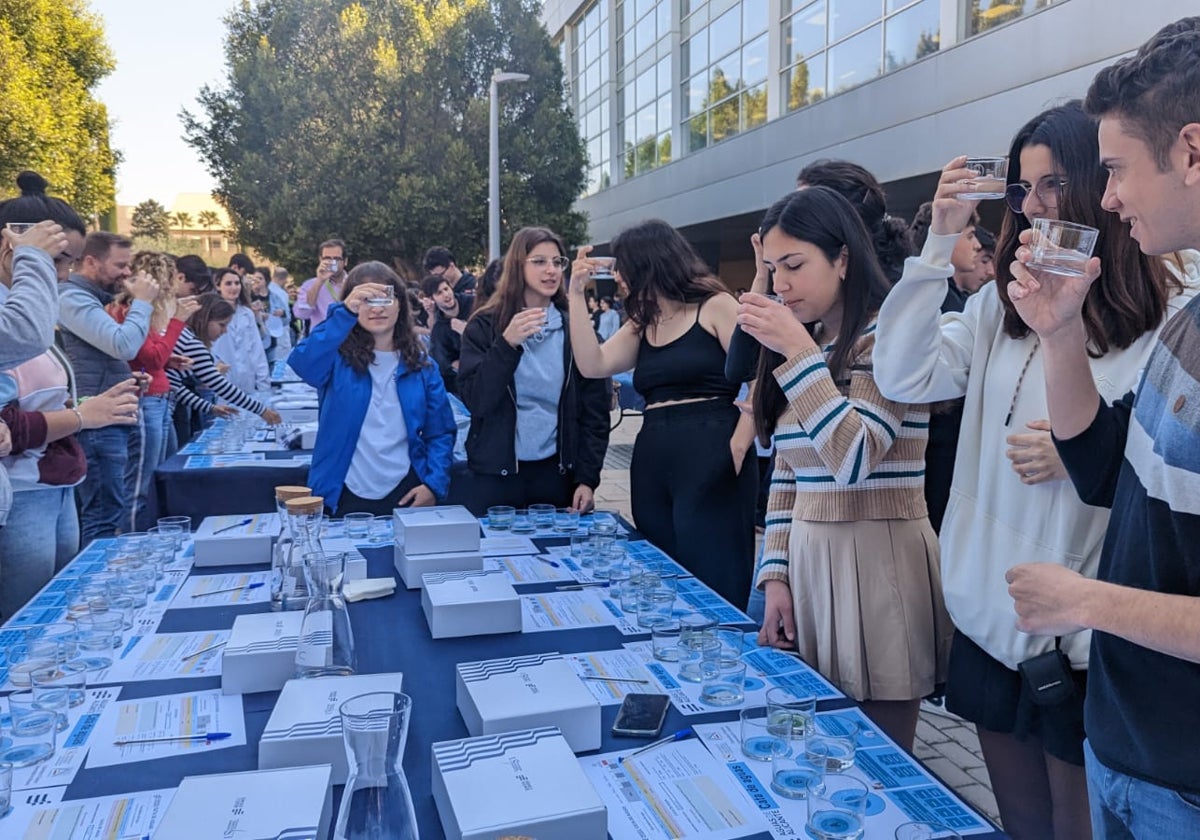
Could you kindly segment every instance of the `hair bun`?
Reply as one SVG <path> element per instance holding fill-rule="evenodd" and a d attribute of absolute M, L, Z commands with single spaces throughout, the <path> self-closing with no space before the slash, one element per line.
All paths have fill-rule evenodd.
<path fill-rule="evenodd" d="M 40 174 L 27 170 L 21 172 L 17 177 L 16 182 L 23 196 L 45 195 L 48 183 Z"/>

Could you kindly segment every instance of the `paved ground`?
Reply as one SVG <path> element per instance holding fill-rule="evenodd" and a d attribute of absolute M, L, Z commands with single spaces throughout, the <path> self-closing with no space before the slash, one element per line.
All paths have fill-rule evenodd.
<path fill-rule="evenodd" d="M 927 702 L 922 709 L 913 752 L 961 796 L 994 821 L 999 822 L 996 806 L 974 726 Z M 608 457 L 602 475 L 602 482 L 596 493 L 596 507 L 618 511 L 632 521 L 628 467 L 633 441 L 642 423 L 638 416 L 626 416 L 612 433 Z"/>

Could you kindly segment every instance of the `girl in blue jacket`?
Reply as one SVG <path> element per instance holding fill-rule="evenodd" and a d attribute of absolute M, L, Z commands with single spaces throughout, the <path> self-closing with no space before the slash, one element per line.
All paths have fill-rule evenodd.
<path fill-rule="evenodd" d="M 407 293 L 396 274 L 382 262 L 367 262 L 353 268 L 342 291 L 342 302 L 331 306 L 327 318 L 290 353 L 288 363 L 303 380 L 319 390 L 319 427 L 309 477 L 310 487 L 338 517 L 354 511 L 386 516 L 396 507 L 433 505 L 447 494 L 456 427 L 438 368 L 428 358 L 413 329 Z"/>

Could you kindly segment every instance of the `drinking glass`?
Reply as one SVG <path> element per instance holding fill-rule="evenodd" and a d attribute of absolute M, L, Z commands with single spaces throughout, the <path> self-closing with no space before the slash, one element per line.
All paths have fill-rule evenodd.
<path fill-rule="evenodd" d="M 38 673 L 43 675 L 43 671 L 34 672 L 33 679 L 33 687 L 31 692 L 34 709 L 45 711 L 54 712 L 58 718 L 56 728 L 60 733 L 68 728 L 68 710 L 71 698 L 69 687 L 65 684 L 55 682 L 51 680 L 45 680 L 39 685 L 37 678 Z M 58 669 L 50 669 L 53 673 Z"/>
<path fill-rule="evenodd" d="M 894 835 L 895 840 L 963 840 L 959 834 L 939 823 L 927 822 L 909 822 L 901 825 L 896 828 Z"/>
<path fill-rule="evenodd" d="M 595 510 L 592 515 L 592 519 L 591 530 L 602 535 L 616 535 L 618 531 L 618 521 L 617 514 L 610 511 Z"/>
<path fill-rule="evenodd" d="M 512 533 L 517 534 L 532 534 L 536 532 L 536 527 L 527 509 L 516 509 L 512 520 L 511 529 Z"/>
<path fill-rule="evenodd" d="M 190 536 L 191 530 L 191 518 L 187 516 L 168 516 L 157 519 L 157 525 L 161 528 L 165 527 L 170 528 L 177 526 L 179 530 L 176 534 L 176 550 L 182 550 L 184 541 Z"/>
<path fill-rule="evenodd" d="M 660 661 L 671 662 L 678 661 L 679 655 L 678 645 L 680 634 L 680 626 L 677 620 L 669 617 L 655 620 L 651 628 L 652 636 L 652 651 L 654 658 Z"/>
<path fill-rule="evenodd" d="M 739 712 L 741 750 L 744 756 L 757 761 L 770 762 L 775 754 L 787 751 L 787 744 L 785 740 L 770 731 L 767 707 L 746 707 Z"/>
<path fill-rule="evenodd" d="M 557 533 L 568 534 L 572 534 L 579 529 L 580 516 L 579 512 L 566 508 L 561 508 L 555 511 L 554 522 L 554 529 Z"/>
<path fill-rule="evenodd" d="M 853 777 L 839 773 L 827 773 L 823 780 L 810 780 L 807 788 L 808 810 L 807 831 L 817 840 L 857 840 L 863 837 L 867 804 L 869 792 L 865 783 Z"/>
<path fill-rule="evenodd" d="M 814 730 L 813 723 L 817 698 L 810 696 L 796 696 L 788 688 L 777 687 L 768 690 L 766 698 L 770 723 L 777 735 L 789 738 L 804 738 Z"/>
<path fill-rule="evenodd" d="M 131 597 L 126 595 L 116 595 L 108 599 L 110 611 L 120 616 L 122 620 L 122 629 L 127 630 L 132 629 L 135 615 L 137 609 L 135 600 Z"/>
<path fill-rule="evenodd" d="M 529 506 L 528 512 L 535 528 L 540 530 L 553 529 L 555 522 L 556 509 L 554 505 L 548 504 L 534 504 Z"/>
<path fill-rule="evenodd" d="M 387 542 L 390 538 L 392 534 L 392 516 L 375 516 L 371 523 L 369 541 L 372 544 L 379 544 Z"/>
<path fill-rule="evenodd" d="M 589 534 L 576 534 L 571 536 L 571 541 L 570 545 L 571 555 L 582 569 L 591 569 L 594 564 L 596 545 Z"/>
<path fill-rule="evenodd" d="M 715 659 L 703 661 L 701 667 L 703 679 L 699 700 L 706 705 L 722 707 L 742 704 L 745 698 L 744 689 L 747 665 L 740 657 L 731 659 L 719 657 Z"/>
<path fill-rule="evenodd" d="M 824 757 L 824 746 L 819 747 L 810 755 L 806 750 L 803 738 L 794 738 L 781 742 L 784 747 L 771 756 L 772 772 L 771 790 L 785 798 L 792 799 L 803 799 L 807 797 L 810 782 L 822 782 L 826 772 L 827 763 Z"/>
<path fill-rule="evenodd" d="M 682 635 L 679 645 L 679 669 L 677 675 L 679 680 L 695 683 L 703 683 L 703 662 L 719 659 L 720 643 L 714 636 L 703 635 L 687 638 Z"/>
<path fill-rule="evenodd" d="M 9 762 L 0 762 L 0 819 L 4 818 L 12 811 L 11 798 L 13 764 Z"/>
<path fill-rule="evenodd" d="M 360 512 L 345 514 L 344 521 L 345 537 L 352 539 L 362 539 L 368 537 L 371 529 L 371 523 L 374 519 L 374 515 L 370 513 Z"/>
<path fill-rule="evenodd" d="M 1045 218 L 1037 218 L 1032 221 L 1033 234 L 1030 246 L 1033 254 L 1028 266 L 1040 272 L 1069 277 L 1080 277 L 1084 275 L 1087 262 L 1091 256 L 1100 232 L 1095 228 L 1070 222 Z"/>
<path fill-rule="evenodd" d="M 55 754 L 57 739 L 57 713 L 37 710 L 18 718 L 14 716 L 11 729 L 12 745 L 0 752 L 0 762 L 9 763 L 15 768 L 27 767 L 49 759 Z"/>
<path fill-rule="evenodd" d="M 36 698 L 40 691 L 57 688 L 68 690 L 68 706 L 73 707 L 83 704 L 86 696 L 86 669 L 81 663 L 72 661 L 36 671 L 31 674 L 33 692 Z"/>
<path fill-rule="evenodd" d="M 837 716 L 825 716 L 819 725 L 815 726 L 808 736 L 807 745 L 810 749 L 818 745 L 824 745 L 827 750 L 828 761 L 827 770 L 832 773 L 844 772 L 854 765 L 857 751 L 857 738 L 861 727 L 858 722 L 848 718 Z"/>
<path fill-rule="evenodd" d="M 500 531 L 504 531 L 511 530 L 515 517 L 516 509 L 511 506 L 492 506 L 487 509 L 488 526 L 493 530 Z"/>
<path fill-rule="evenodd" d="M 638 627 L 647 630 L 651 630 L 657 620 L 668 620 L 672 618 L 675 599 L 675 593 L 669 590 L 658 588 L 647 589 L 644 585 L 638 597 L 637 620 Z"/>
<path fill-rule="evenodd" d="M 1007 157 L 971 157 L 966 160 L 965 168 L 974 170 L 976 174 L 971 180 L 976 185 L 972 191 L 960 194 L 959 198 L 966 200 L 987 200 L 1004 198 L 1007 178 L 1008 162 Z"/>

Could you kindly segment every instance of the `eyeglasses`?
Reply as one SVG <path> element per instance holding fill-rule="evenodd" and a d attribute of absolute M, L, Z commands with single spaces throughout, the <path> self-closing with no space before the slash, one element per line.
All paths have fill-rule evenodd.
<path fill-rule="evenodd" d="M 1005 191 L 1005 201 L 1010 210 L 1017 214 L 1023 213 L 1023 206 L 1030 192 L 1034 193 L 1042 204 L 1048 209 L 1057 209 L 1061 196 L 1067 185 L 1067 180 L 1059 176 L 1049 175 L 1039 180 L 1036 186 L 1032 187 L 1024 182 L 1018 182 L 1008 185 Z"/>
<path fill-rule="evenodd" d="M 559 270 L 565 270 L 570 263 L 569 259 L 563 256 L 548 258 L 540 257 L 527 258 L 526 262 L 532 265 L 537 269 L 544 269 L 551 266 Z"/>

